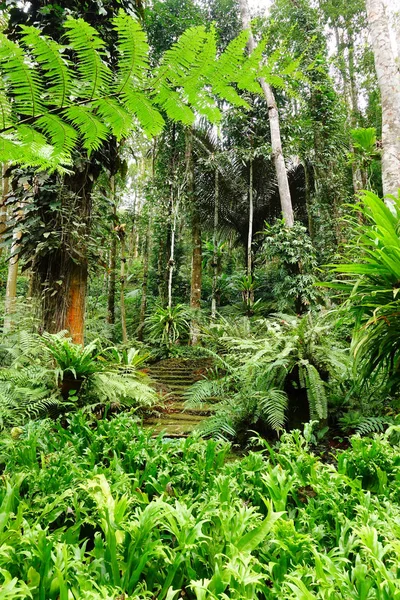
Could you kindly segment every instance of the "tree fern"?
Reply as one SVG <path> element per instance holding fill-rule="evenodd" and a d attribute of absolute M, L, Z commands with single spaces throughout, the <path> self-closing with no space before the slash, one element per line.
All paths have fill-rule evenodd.
<path fill-rule="evenodd" d="M 243 32 L 217 57 L 215 30 L 202 27 L 188 29 L 163 56 L 159 65 L 149 72 L 149 49 L 146 36 L 138 21 L 120 11 L 113 21 L 118 40 L 116 44 L 117 66 L 113 73 L 105 62 L 105 44 L 96 30 L 82 19 L 68 18 L 64 25 L 68 44 L 67 49 L 33 27 L 23 27 L 20 44 L 0 35 L 0 73 L 3 79 L 3 87 L 0 91 L 0 162 L 18 162 L 43 168 L 61 168 L 70 162 L 70 155 L 74 145 L 81 144 L 89 153 L 98 148 L 111 133 L 120 139 L 139 126 L 147 135 L 158 135 L 164 126 L 163 112 L 172 120 L 191 125 L 199 114 L 216 123 L 221 117 L 217 99 L 247 108 L 247 102 L 236 92 L 236 86 L 246 90 L 260 92 L 258 79 L 263 72 L 263 44 L 248 57 L 245 48 L 249 33 Z"/>

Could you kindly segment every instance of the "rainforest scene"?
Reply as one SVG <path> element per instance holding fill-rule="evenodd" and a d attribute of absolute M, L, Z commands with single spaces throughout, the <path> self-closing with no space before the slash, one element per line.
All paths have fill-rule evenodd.
<path fill-rule="evenodd" d="M 0 600 L 400 600 L 400 0 L 0 0 L 0 437 Z"/>

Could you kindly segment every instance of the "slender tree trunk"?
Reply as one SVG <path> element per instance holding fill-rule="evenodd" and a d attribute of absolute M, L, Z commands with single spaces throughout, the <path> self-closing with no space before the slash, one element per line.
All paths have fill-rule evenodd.
<path fill-rule="evenodd" d="M 172 129 L 172 133 L 170 169 L 171 184 L 170 185 L 170 196 L 169 209 L 170 219 L 172 219 L 170 231 L 169 258 L 168 256 L 167 271 L 168 276 L 167 279 L 167 288 L 168 308 L 172 308 L 172 293 L 173 275 L 175 264 L 175 242 L 177 222 L 179 203 L 180 192 L 179 191 L 179 184 L 177 187 L 177 194 L 175 199 L 175 162 L 176 142 L 175 138 L 176 134 L 176 127 L 173 122 Z"/>
<path fill-rule="evenodd" d="M 308 221 L 308 229 L 311 240 L 313 241 L 315 236 L 314 228 L 313 211 L 312 193 L 311 184 L 310 177 L 311 179 L 309 167 L 307 160 L 304 164 L 305 184 L 305 189 L 306 205 Z"/>
<path fill-rule="evenodd" d="M 111 325 L 115 325 L 115 305 L 116 283 L 116 265 L 117 243 L 117 237 L 115 229 L 117 224 L 117 212 L 115 192 L 115 177 L 111 176 L 110 180 L 111 196 L 113 211 L 113 225 L 111 245 L 110 251 L 109 270 L 108 295 L 107 304 L 107 322 Z"/>
<path fill-rule="evenodd" d="M 186 131 L 186 147 L 185 151 L 186 157 L 187 187 L 187 194 L 191 216 L 192 236 L 192 259 L 191 280 L 190 303 L 191 308 L 195 311 L 200 311 L 202 279 L 202 253 L 201 224 L 199 212 L 195 196 L 194 185 L 193 137 L 193 133 L 191 129 Z M 198 320 L 196 316 L 191 320 L 190 333 L 190 341 L 191 345 L 196 345 L 199 341 L 200 330 Z"/>
<path fill-rule="evenodd" d="M 177 215 L 179 204 L 179 196 L 178 198 L 175 206 L 174 207 L 175 202 L 174 195 L 173 186 L 171 186 L 171 194 L 172 216 L 172 223 L 170 241 L 170 250 L 168 264 L 168 308 L 172 308 L 172 295 L 173 275 L 175 263 L 174 257 L 175 255 L 175 241 L 177 221 Z"/>
<path fill-rule="evenodd" d="M 125 345 L 128 341 L 126 320 L 125 297 L 125 286 L 126 276 L 125 272 L 126 262 L 126 233 L 124 227 L 120 225 L 118 232 L 121 248 L 121 257 L 120 280 L 120 303 L 121 319 L 122 337 L 122 341 Z"/>
<path fill-rule="evenodd" d="M 288 178 L 282 147 L 280 128 L 279 114 L 274 95 L 272 89 L 263 78 L 260 78 L 260 82 L 268 107 L 272 151 L 278 186 L 282 212 L 285 222 L 288 227 L 292 227 L 294 223 L 294 218 Z M 239 0 L 243 30 L 249 30 L 249 38 L 248 47 L 251 53 L 255 48 L 254 38 L 252 33 L 247 0 Z"/>
<path fill-rule="evenodd" d="M 6 228 L 7 218 L 7 208 L 6 203 L 9 191 L 9 178 L 5 175 L 9 166 L 5 163 L 2 168 L 2 189 L 0 209 L 0 242 L 2 242 L 4 233 Z M 0 256 L 2 255 L 3 249 L 0 245 Z"/>
<path fill-rule="evenodd" d="M 166 240 L 161 230 L 160 236 L 157 257 L 157 280 L 158 294 L 161 304 L 164 305 L 166 298 L 165 261 L 166 263 L 166 248 L 168 240 Z M 170 230 L 168 227 L 168 234 L 170 234 Z M 167 272 L 167 278 L 168 276 L 168 270 Z"/>
<path fill-rule="evenodd" d="M 254 292 L 251 285 L 252 271 L 253 271 L 252 264 L 252 253 L 253 231 L 254 206 L 253 203 L 253 160 L 251 159 L 249 163 L 249 212 L 248 229 L 247 252 L 247 273 L 249 286 L 247 294 L 247 302 L 249 311 L 254 301 Z"/>
<path fill-rule="evenodd" d="M 218 274 L 218 248 L 217 237 L 219 218 L 219 172 L 216 166 L 215 173 L 215 188 L 214 211 L 213 243 L 213 270 L 212 293 L 211 316 L 213 320 L 216 318 L 217 302 Z"/>
<path fill-rule="evenodd" d="M 149 259 L 151 248 L 151 234 L 152 216 L 150 212 L 149 216 L 146 233 L 144 249 L 143 250 L 143 269 L 142 292 L 140 312 L 138 332 L 137 335 L 139 341 L 143 341 L 145 322 L 147 303 L 147 291 L 148 283 L 149 263 Z"/>
<path fill-rule="evenodd" d="M 400 186 L 400 77 L 399 66 L 393 52 L 390 35 L 390 29 L 385 8 L 384 0 L 366 0 L 366 4 L 369 28 L 379 86 L 381 94 L 382 112 L 382 143 L 383 147 L 382 162 L 382 170 L 383 190 L 384 194 L 397 194 Z"/>
<path fill-rule="evenodd" d="M 137 219 L 136 210 L 137 200 L 136 191 L 134 194 L 134 199 L 132 209 L 132 226 L 129 234 L 128 255 L 128 264 L 131 265 L 133 260 L 137 258 L 138 254 L 138 243 L 137 233 L 138 235 L 136 223 Z"/>

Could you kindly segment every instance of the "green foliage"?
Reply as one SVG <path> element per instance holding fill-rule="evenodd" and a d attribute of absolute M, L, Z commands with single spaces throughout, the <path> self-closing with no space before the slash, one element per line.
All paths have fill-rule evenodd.
<path fill-rule="evenodd" d="M 356 216 L 350 221 L 355 238 L 349 247 L 355 262 L 332 265 L 332 270 L 345 276 L 345 280 L 325 285 L 345 293 L 348 299 L 346 306 L 355 313 L 356 323 L 353 344 L 353 351 L 357 362 L 356 366 L 364 380 L 382 375 L 381 382 L 389 388 L 395 389 L 400 377 L 399 363 L 400 357 L 400 325 L 399 312 L 400 302 L 398 298 L 400 275 L 400 231 L 399 227 L 400 209 L 400 199 L 391 197 L 387 204 L 372 192 L 365 192 L 359 205 L 353 208 Z M 362 214 L 362 223 L 358 216 Z"/>
<path fill-rule="evenodd" d="M 161 306 L 156 307 L 147 320 L 150 337 L 151 342 L 156 344 L 165 346 L 169 348 L 179 340 L 183 336 L 188 333 L 190 325 L 190 316 L 188 308 L 184 305 L 178 304 L 174 306 L 165 308 Z"/>
<path fill-rule="evenodd" d="M 73 343 L 64 333 L 39 335 L 21 331 L 14 340 L 5 337 L 3 342 L 4 366 L 0 368 L 0 421 L 2 426 L 9 424 L 18 424 L 28 419 L 68 412 L 84 406 L 88 409 L 103 408 L 112 404 L 113 408 L 150 406 L 158 398 L 139 369 L 146 357 L 136 349 L 132 349 L 120 351 L 115 348 L 102 349 L 97 340 L 84 347 Z"/>
<path fill-rule="evenodd" d="M 347 373 L 348 361 L 347 351 L 330 339 L 331 324 L 327 321 L 315 322 L 309 313 L 301 319 L 283 315 L 269 319 L 255 319 L 252 324 L 248 319 L 246 330 L 238 330 L 238 323 L 232 328 L 217 324 L 209 328 L 217 330 L 213 342 L 218 344 L 213 355 L 219 367 L 211 381 L 199 381 L 187 392 L 188 406 L 202 404 L 210 398 L 218 401 L 215 417 L 205 424 L 205 432 L 215 434 L 218 430 L 218 424 L 225 423 L 239 435 L 243 430 L 262 428 L 262 424 L 278 432 L 284 427 L 285 421 L 292 416 L 288 410 L 288 397 L 291 402 L 291 410 L 301 406 L 301 397 L 305 392 L 308 405 L 308 414 L 305 419 L 324 420 L 328 415 L 327 386 L 342 378 Z"/>
<path fill-rule="evenodd" d="M 106 45 L 95 28 L 81 18 L 68 17 L 64 25 L 67 46 L 58 43 L 31 26 L 23 26 L 19 42 L 13 41 L 2 33 L 0 39 L 0 72 L 4 80 L 0 92 L 1 121 L 0 126 L 0 161 L 42 167 L 56 168 L 71 164 L 71 151 L 79 141 L 88 154 L 99 148 L 111 134 L 119 140 L 126 137 L 138 126 L 148 135 L 153 136 L 160 133 L 164 125 L 164 113 L 169 119 L 191 125 L 197 113 L 216 123 L 221 117 L 218 100 L 244 107 L 249 105 L 235 90 L 236 85 L 242 90 L 253 88 L 263 70 L 262 61 L 263 46 L 259 47 L 251 57 L 245 54 L 248 32 L 242 33 L 217 56 L 215 31 L 201 26 L 189 28 L 162 57 L 157 67 L 150 69 L 148 40 L 138 21 L 120 10 L 112 21 L 118 40 L 116 45 L 117 67 L 113 72 L 106 63 Z M 274 77 L 272 64 L 270 77 Z"/>
<path fill-rule="evenodd" d="M 296 221 L 292 228 L 286 228 L 284 222 L 278 221 L 273 225 L 265 224 L 263 251 L 264 256 L 269 263 L 267 269 L 276 271 L 273 288 L 273 292 L 276 298 L 278 310 L 286 310 L 293 307 L 298 313 L 302 313 L 316 303 L 318 298 L 314 285 L 316 280 L 315 273 L 317 265 L 316 252 L 305 227 Z"/>
<path fill-rule="evenodd" d="M 358 599 L 396 599 L 400 592 L 398 573 L 398 475 L 400 448 L 391 438 L 392 432 L 369 439 L 353 438 L 350 449 L 338 454 L 338 467 L 323 463 L 310 451 L 307 439 L 297 431 L 282 436 L 277 452 L 265 444 L 264 450 L 228 462 L 229 444 L 194 437 L 184 440 L 166 440 L 144 431 L 125 413 L 112 420 L 89 422 L 79 413 L 70 418 L 67 430 L 53 422 L 32 423 L 0 438 L 0 503 L 2 518 L 0 526 L 0 570 L 2 598 L 117 600 L 126 597 L 141 600 L 156 598 L 171 600 L 183 593 L 192 600 L 215 600 L 222 597 L 237 600 Z"/>

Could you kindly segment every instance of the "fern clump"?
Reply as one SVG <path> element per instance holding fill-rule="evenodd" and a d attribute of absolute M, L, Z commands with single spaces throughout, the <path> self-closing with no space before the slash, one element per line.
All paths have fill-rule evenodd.
<path fill-rule="evenodd" d="M 115 407 L 137 407 L 151 406 L 157 398 L 145 375 L 141 373 L 139 368 L 147 358 L 136 349 L 120 352 L 115 348 L 101 348 L 98 339 L 85 347 L 73 343 L 64 332 L 40 335 L 21 331 L 9 347 L 4 361 L 9 364 L 0 368 L 0 426 L 15 425 L 30 419 L 47 416 L 53 416 L 83 407 L 91 409 L 103 405 L 111 404 Z M 7 350 L 5 343 L 2 350 Z"/>
<path fill-rule="evenodd" d="M 242 323 L 216 325 L 219 353 L 212 353 L 218 367 L 211 379 L 195 383 L 187 394 L 187 405 L 191 406 L 209 402 L 210 398 L 216 401 L 216 415 L 205 426 L 206 433 L 224 433 L 224 424 L 237 433 L 254 429 L 281 432 L 290 416 L 290 409 L 296 408 L 304 394 L 309 408 L 304 420 L 325 420 L 328 415 L 327 385 L 342 377 L 348 368 L 348 353 L 338 345 L 333 344 L 328 335 L 330 323 L 315 322 L 310 314 L 301 318 L 278 315 L 269 319 L 257 320 L 252 328 L 250 319 L 246 319 L 245 334 Z M 239 330 L 242 337 L 236 336 Z"/>

